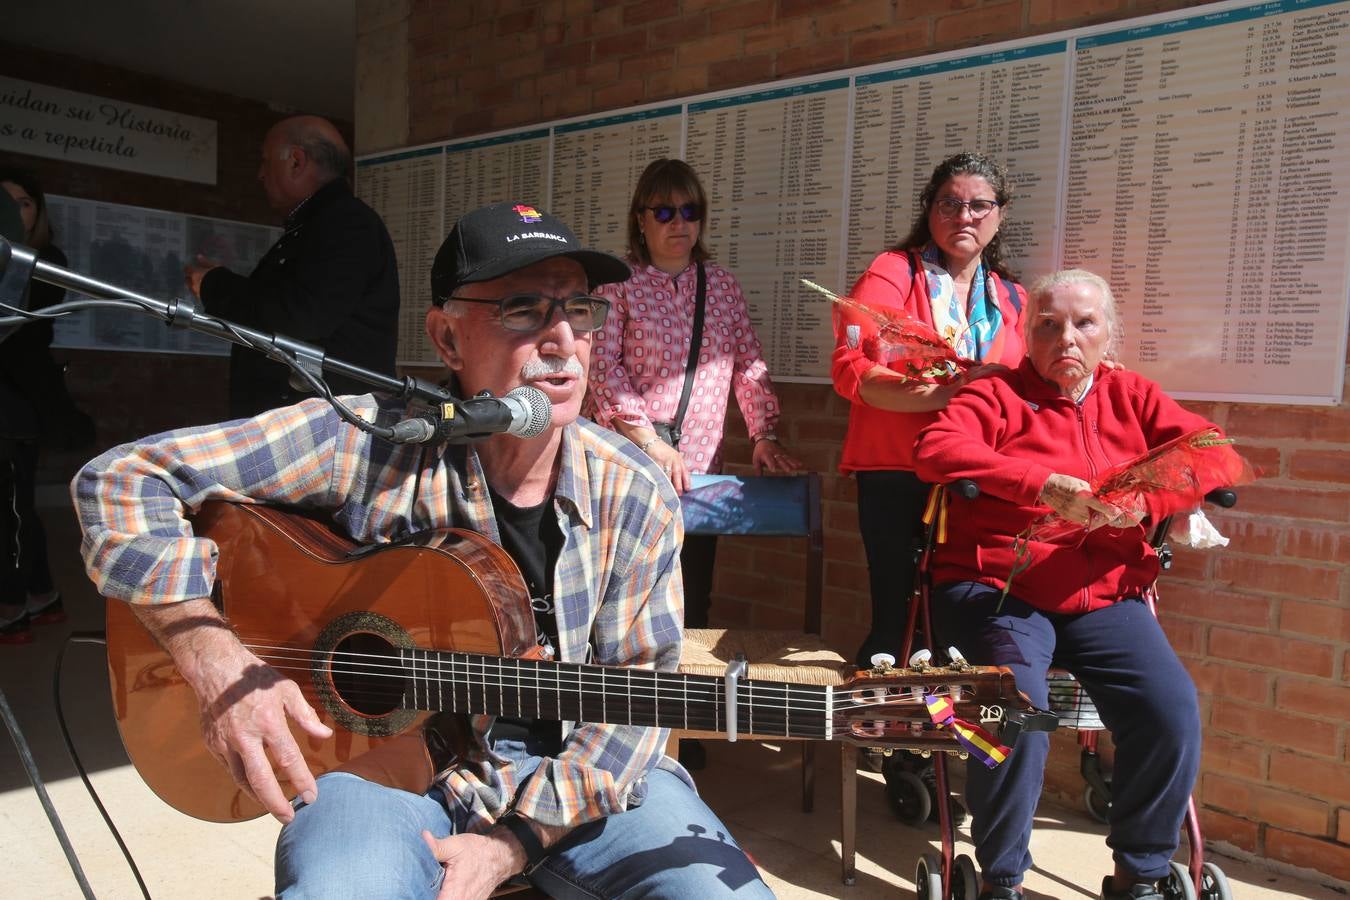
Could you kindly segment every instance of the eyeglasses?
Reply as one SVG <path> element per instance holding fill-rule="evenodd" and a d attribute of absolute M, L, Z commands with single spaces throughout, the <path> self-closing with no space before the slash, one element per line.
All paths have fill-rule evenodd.
<path fill-rule="evenodd" d="M 691 203 L 686 203 L 678 207 L 667 205 L 661 205 L 641 208 L 651 212 L 655 221 L 661 224 L 668 224 L 673 220 L 677 212 L 685 222 L 699 222 L 703 217 L 703 209 L 699 204 Z"/>
<path fill-rule="evenodd" d="M 514 294 L 498 299 L 488 299 L 453 296 L 445 299 L 457 301 L 498 305 L 498 319 L 506 330 L 524 333 L 537 332 L 547 327 L 552 320 L 554 311 L 561 308 L 563 316 L 574 332 L 595 332 L 603 326 L 610 308 L 610 301 L 603 298 L 581 295 L 562 298 L 548 297 L 537 294 Z"/>
<path fill-rule="evenodd" d="M 935 205 L 940 215 L 946 219 L 955 219 L 959 217 L 963 209 L 968 209 L 972 219 L 980 221 L 1001 205 L 997 200 L 979 199 L 964 201 L 950 197 L 945 197 L 937 201 Z"/>

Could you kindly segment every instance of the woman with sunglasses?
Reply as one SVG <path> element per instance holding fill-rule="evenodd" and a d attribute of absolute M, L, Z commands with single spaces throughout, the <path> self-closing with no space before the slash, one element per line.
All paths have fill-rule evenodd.
<path fill-rule="evenodd" d="M 666 470 L 678 494 L 689 490 L 691 474 L 716 473 L 721 470 L 724 421 L 729 396 L 734 392 L 753 444 L 752 460 L 757 473 L 786 474 L 802 470 L 801 463 L 782 447 L 775 432 L 780 409 L 740 286 L 732 273 L 710 261 L 702 236 L 708 200 L 695 171 L 681 159 L 658 159 L 645 168 L 633 194 L 628 225 L 628 257 L 634 273 L 627 282 L 602 286 L 595 292 L 613 302 L 608 319 L 593 341 L 590 380 L 592 410 L 596 421 L 625 435 Z M 685 590 L 685 624 L 693 628 L 707 625 L 716 537 L 686 537 L 682 560 Z M 689 398 L 682 419 L 676 423 L 696 321 L 700 281 L 704 296 L 699 358 L 690 379 Z M 673 446 L 669 443 L 672 425 L 679 426 Z"/>

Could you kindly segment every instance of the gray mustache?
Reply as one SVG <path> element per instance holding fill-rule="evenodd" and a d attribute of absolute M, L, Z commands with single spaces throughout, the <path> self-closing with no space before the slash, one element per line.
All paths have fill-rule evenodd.
<path fill-rule="evenodd" d="M 562 374 L 579 378 L 584 377 L 585 372 L 576 356 L 572 356 L 565 360 L 551 356 L 528 360 L 521 369 L 521 379 L 529 380 Z"/>

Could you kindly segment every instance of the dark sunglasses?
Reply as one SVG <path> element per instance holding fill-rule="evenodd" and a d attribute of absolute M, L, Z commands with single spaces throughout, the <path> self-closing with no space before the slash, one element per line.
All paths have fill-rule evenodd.
<path fill-rule="evenodd" d="M 685 222 L 699 222 L 703 217 L 703 209 L 699 204 L 687 203 L 677 207 L 666 205 L 651 206 L 642 208 L 651 212 L 657 223 L 667 224 L 673 220 L 677 212 Z"/>
<path fill-rule="evenodd" d="M 562 298 L 548 297 L 537 294 L 521 293 L 495 299 L 460 297 L 453 296 L 445 299 L 463 302 L 497 304 L 499 321 L 506 330 L 525 333 L 537 332 L 547 327 L 552 320 L 554 309 L 561 309 L 564 317 L 574 332 L 593 332 L 599 330 L 606 320 L 611 301 L 603 298 L 581 295 Z"/>

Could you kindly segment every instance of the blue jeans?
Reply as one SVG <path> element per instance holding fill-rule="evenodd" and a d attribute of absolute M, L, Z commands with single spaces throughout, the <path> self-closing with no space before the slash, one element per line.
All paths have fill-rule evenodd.
<path fill-rule="evenodd" d="M 1200 750 L 1199 708 L 1194 684 L 1144 601 L 1131 598 L 1085 614 L 1053 614 L 1039 611 L 1010 594 L 999 609 L 1000 589 L 976 583 L 945 584 L 934 591 L 932 611 L 942 646 L 955 645 L 971 663 L 1007 666 L 1014 673 L 1018 687 L 1039 708 L 1048 708 L 1047 670 L 1053 662 L 1073 673 L 1093 702 L 1116 745 L 1108 839 L 1116 863 L 1141 880 L 1156 880 L 1167 875 L 1198 769 Z M 968 763 L 967 801 L 972 814 L 972 836 L 983 878 L 992 885 L 1016 886 L 1033 863 L 1028 847 L 1050 742 L 1047 733 L 1021 734 L 1008 760 L 991 770 L 971 759 Z"/>
<path fill-rule="evenodd" d="M 774 896 L 719 819 L 677 775 L 656 768 L 648 776 L 648 794 L 640 807 L 578 827 L 563 839 L 529 881 L 554 898 L 770 898 Z M 343 772 L 320 776 L 318 800 L 309 806 L 296 801 L 296 818 L 281 831 L 276 852 L 276 893 L 285 900 L 304 898 L 435 898 L 444 872 L 420 836 L 424 829 L 441 838 L 464 828 L 448 811 L 442 790 L 436 786 L 422 796 L 384 787 Z M 527 757 L 523 743 L 499 740 L 493 751 L 512 758 Z"/>

